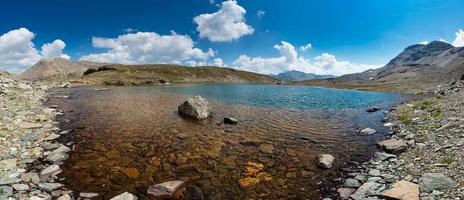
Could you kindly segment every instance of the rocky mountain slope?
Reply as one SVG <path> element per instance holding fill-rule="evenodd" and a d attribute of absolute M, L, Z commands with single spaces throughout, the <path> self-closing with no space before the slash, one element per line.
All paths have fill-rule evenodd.
<path fill-rule="evenodd" d="M 336 76 L 330 75 L 319 75 L 311 73 L 306 73 L 299 71 L 293 70 L 291 71 L 283 72 L 276 75 L 274 77 L 278 78 L 279 80 L 292 82 L 293 81 L 298 81 L 313 80 L 320 79 L 333 78 Z"/>
<path fill-rule="evenodd" d="M 307 82 L 302 84 L 354 88 L 380 88 L 384 90 L 407 91 L 412 92 L 423 91 L 441 84 L 449 84 L 460 79 L 464 72 L 464 47 L 455 47 L 447 43 L 438 41 L 434 41 L 426 45 L 420 44 L 413 45 L 408 47 L 386 65 L 380 68 L 359 73 L 346 75 L 333 79 L 329 79 L 318 81 Z"/>
<path fill-rule="evenodd" d="M 97 63 L 86 61 L 74 61 L 66 59 L 60 58 L 55 58 L 51 59 L 44 59 L 40 61 L 30 68 L 17 76 L 21 79 L 41 80 L 53 78 L 64 78 L 72 76 L 79 76 L 83 74 L 87 70 L 90 68 L 94 68 L 105 65 L 101 63 Z"/>
<path fill-rule="evenodd" d="M 129 65 L 113 64 L 103 66 L 96 69 L 92 69 L 85 71 L 83 76 L 77 77 L 72 79 L 73 82 L 80 82 L 85 84 L 108 85 L 153 85 L 171 83 L 276 83 L 278 80 L 272 77 L 265 75 L 244 71 L 229 68 L 206 66 L 208 67 L 189 67 L 177 65 L 162 64 L 158 65 Z"/>

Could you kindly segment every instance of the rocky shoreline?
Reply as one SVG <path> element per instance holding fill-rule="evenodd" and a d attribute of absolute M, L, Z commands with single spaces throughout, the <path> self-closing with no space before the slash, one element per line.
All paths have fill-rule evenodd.
<path fill-rule="evenodd" d="M 377 144 L 382 152 L 376 152 L 374 157 L 368 162 L 362 163 L 352 172 L 347 174 L 343 187 L 337 190 L 341 199 L 352 199 L 356 200 L 371 199 L 405 199 L 410 200 L 421 199 L 425 200 L 444 199 L 453 199 L 457 200 L 464 199 L 464 161 L 462 148 L 464 144 L 464 103 L 464 82 L 459 82 L 450 86 L 440 87 L 434 91 L 434 96 L 422 100 L 409 102 L 398 106 L 388 111 L 385 126 L 390 127 L 390 136 Z"/>

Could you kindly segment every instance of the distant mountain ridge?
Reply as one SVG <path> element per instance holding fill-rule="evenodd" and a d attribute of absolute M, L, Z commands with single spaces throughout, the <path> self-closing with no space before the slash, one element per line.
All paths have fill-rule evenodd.
<path fill-rule="evenodd" d="M 381 68 L 368 70 L 360 73 L 350 74 L 344 75 L 336 78 L 304 83 L 302 84 L 332 86 L 337 87 L 343 85 L 349 87 L 359 88 L 375 86 L 397 88 L 402 91 L 422 91 L 430 89 L 440 84 L 448 84 L 461 79 L 464 73 L 464 47 L 456 47 L 445 42 L 438 41 L 434 41 L 427 44 L 417 44 L 406 47 L 403 51 Z"/>
<path fill-rule="evenodd" d="M 318 79 L 333 78 L 337 76 L 329 75 L 319 75 L 311 73 L 305 73 L 300 71 L 292 70 L 293 71 L 288 71 L 280 73 L 274 76 L 275 77 L 279 79 L 279 80 L 292 82 L 293 81 L 298 81 L 313 80 Z"/>
<path fill-rule="evenodd" d="M 40 80 L 48 79 L 53 78 L 65 78 L 73 76 L 79 76 L 83 74 L 87 70 L 91 68 L 97 68 L 101 66 L 106 65 L 105 63 L 98 63 L 86 61 L 74 61 L 67 59 L 61 58 L 57 58 L 47 59 L 43 59 L 38 62 L 34 65 L 25 71 L 16 76 L 21 79 Z"/>

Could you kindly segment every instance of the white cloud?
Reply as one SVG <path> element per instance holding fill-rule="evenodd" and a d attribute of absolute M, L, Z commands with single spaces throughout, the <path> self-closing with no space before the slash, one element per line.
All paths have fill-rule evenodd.
<path fill-rule="evenodd" d="M 0 69 L 5 70 L 12 72 L 18 73 L 33 65 L 40 60 L 44 58 L 59 57 L 64 57 L 68 58 L 70 57 L 62 53 L 62 51 L 66 45 L 62 40 L 56 40 L 52 43 L 44 44 L 40 53 L 36 48 L 32 40 L 35 38 L 35 34 L 27 29 L 25 28 L 20 28 L 18 29 L 12 30 L 0 36 Z"/>
<path fill-rule="evenodd" d="M 258 17 L 258 18 L 262 18 L 266 13 L 265 11 L 259 10 L 258 10 L 256 14 Z"/>
<path fill-rule="evenodd" d="M 448 43 L 445 39 L 441 38 L 440 37 L 439 41 Z"/>
<path fill-rule="evenodd" d="M 418 44 L 426 45 L 430 42 L 426 40 L 424 41 L 418 42 Z"/>
<path fill-rule="evenodd" d="M 191 67 L 200 66 L 214 66 L 223 67 L 227 67 L 227 66 L 223 61 L 221 58 L 214 58 L 212 62 L 202 61 L 198 62 L 193 60 L 189 60 L 185 62 L 188 66 L 193 66 Z"/>
<path fill-rule="evenodd" d="M 210 5 L 211 4 L 215 4 L 215 0 L 209 0 Z"/>
<path fill-rule="evenodd" d="M 123 30 L 125 31 L 123 32 L 130 33 L 136 32 L 139 30 L 132 28 L 127 28 Z"/>
<path fill-rule="evenodd" d="M 69 57 L 67 54 L 63 54 L 63 50 L 66 46 L 66 45 L 62 40 L 58 39 L 50 43 L 45 44 L 42 46 L 42 50 L 41 53 L 44 58 L 49 58 L 62 57 L 60 58 L 70 59 L 70 55 Z"/>
<path fill-rule="evenodd" d="M 463 47 L 464 45 L 464 31 L 461 29 L 459 29 L 458 32 L 455 33 L 456 37 L 455 39 L 452 43 L 453 46 L 458 47 Z"/>
<path fill-rule="evenodd" d="M 262 57 L 250 57 L 246 55 L 242 55 L 233 62 L 233 66 L 239 69 L 261 73 L 266 74 L 275 74 L 286 71 L 295 70 L 308 73 L 341 75 L 343 74 L 360 72 L 369 69 L 381 67 L 380 65 L 355 64 L 348 61 L 338 61 L 335 56 L 327 53 L 324 53 L 314 58 L 314 62 L 299 56 L 294 46 L 287 42 L 282 41 L 281 44 L 275 45 L 274 48 L 280 51 L 280 57 L 270 57 L 266 58 Z"/>
<path fill-rule="evenodd" d="M 237 4 L 235 0 L 223 1 L 220 8 L 217 12 L 209 14 L 209 13 L 196 16 L 193 20 L 197 25 L 196 29 L 200 34 L 200 38 L 206 38 L 211 41 L 218 42 L 230 41 L 235 40 L 245 35 L 249 35 L 253 33 L 254 29 L 250 26 L 246 24 L 244 16 L 246 12 L 244 8 Z"/>
<path fill-rule="evenodd" d="M 305 51 L 312 48 L 312 45 L 313 44 L 309 43 L 305 45 L 300 47 L 301 52 L 302 51 Z"/>
<path fill-rule="evenodd" d="M 171 32 L 171 35 L 162 35 L 152 32 L 138 32 L 121 35 L 116 38 L 106 38 L 94 37 L 92 40 L 93 47 L 98 48 L 102 48 L 109 49 L 105 52 L 86 55 L 81 57 L 80 60 L 86 60 L 100 62 L 132 64 L 161 63 L 167 63 L 180 64 L 184 61 L 191 60 L 200 60 L 204 61 L 211 57 L 215 57 L 215 52 L 211 49 L 205 52 L 198 48 L 195 48 L 193 40 L 187 35 L 178 35 L 174 32 Z"/>

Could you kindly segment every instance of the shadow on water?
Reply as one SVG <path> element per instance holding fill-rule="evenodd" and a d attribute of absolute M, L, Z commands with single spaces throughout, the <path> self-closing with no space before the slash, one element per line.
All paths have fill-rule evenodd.
<path fill-rule="evenodd" d="M 187 192 L 183 199 L 245 199 L 252 198 L 275 199 L 279 198 L 302 199 L 318 199 L 322 197 L 336 197 L 336 187 L 342 169 L 354 161 L 366 161 L 375 150 L 375 141 L 380 139 L 388 132 L 380 122 L 383 116 L 382 112 L 365 113 L 366 106 L 381 105 L 384 109 L 405 98 L 397 94 L 356 92 L 352 93 L 336 90 L 330 98 L 323 97 L 327 89 L 317 88 L 312 93 L 303 87 L 295 87 L 274 89 L 279 86 L 227 85 L 193 85 L 195 86 L 154 87 L 112 87 L 108 90 L 95 90 L 99 87 L 82 87 L 54 90 L 47 104 L 56 106 L 65 113 L 59 120 L 63 130 L 72 129 L 71 133 L 59 139 L 64 143 L 72 144 L 74 151 L 63 166 L 62 176 L 66 185 L 75 192 L 97 192 L 106 200 L 128 190 L 146 200 L 145 189 L 153 184 L 173 180 L 187 180 Z M 210 99 L 214 113 L 212 118 L 202 122 L 197 122 L 180 118 L 176 113 L 177 107 L 189 96 L 199 94 Z M 267 179 L 249 188 L 241 188 L 238 181 L 246 177 L 245 166 L 246 162 L 263 163 L 265 168 L 261 171 L 273 176 L 271 180 Z M 316 168 L 315 159 L 319 153 L 330 153 L 337 159 L 334 168 L 327 170 Z M 364 127 L 372 127 L 382 133 L 369 136 L 357 136 L 353 133 Z M 224 116 L 232 116 L 240 120 L 236 126 L 221 123 Z M 71 98 L 67 99 L 52 97 L 67 93 Z M 285 98 L 278 98 L 279 93 Z"/>

